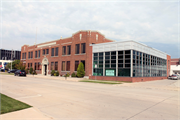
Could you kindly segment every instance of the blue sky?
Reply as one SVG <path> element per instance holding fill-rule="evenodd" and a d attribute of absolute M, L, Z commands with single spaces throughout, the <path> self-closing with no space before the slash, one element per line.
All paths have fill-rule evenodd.
<path fill-rule="evenodd" d="M 106 38 L 112 39 L 117 41 L 126 40 L 133 40 L 141 42 L 167 53 L 171 55 L 172 58 L 176 58 L 180 57 L 179 24 L 179 0 L 165 0 L 167 1 L 159 0 L 125 0 L 127 1 L 117 0 L 113 1 L 107 0 L 99 0 L 95 1 L 87 0 L 83 1 L 71 0 L 64 1 L 60 0 L 1 0 L 0 4 L 1 10 L 1 48 L 8 49 L 16 49 L 20 50 L 22 45 L 26 44 L 33 45 L 36 39 L 36 27 L 37 29 L 37 43 L 40 43 L 44 42 L 58 39 L 62 36 L 63 38 L 72 36 L 72 34 L 80 30 L 96 30 L 104 34 Z"/>

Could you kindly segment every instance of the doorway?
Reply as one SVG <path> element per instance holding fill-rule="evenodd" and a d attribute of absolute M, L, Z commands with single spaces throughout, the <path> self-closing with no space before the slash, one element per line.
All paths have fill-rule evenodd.
<path fill-rule="evenodd" d="M 47 65 L 44 65 L 45 71 L 44 75 L 48 74 L 47 73 Z"/>

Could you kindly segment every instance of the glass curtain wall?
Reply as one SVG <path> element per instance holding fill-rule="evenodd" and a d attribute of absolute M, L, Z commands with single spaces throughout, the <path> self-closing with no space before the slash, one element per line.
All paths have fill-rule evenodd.
<path fill-rule="evenodd" d="M 166 59 L 164 59 L 154 56 L 144 53 L 138 51 L 134 51 L 133 49 L 133 77 L 151 77 L 162 76 L 166 76 L 167 67 L 166 66 Z"/>
<path fill-rule="evenodd" d="M 132 53 L 133 53 L 132 58 L 132 65 L 131 62 L 131 50 L 126 50 L 122 51 L 115 51 L 105 52 L 93 53 L 93 75 L 96 76 L 109 76 L 130 77 L 131 75 L 131 66 L 133 70 L 132 76 L 135 77 L 150 77 L 161 76 L 165 76 L 167 75 L 166 70 L 167 70 L 166 63 L 166 59 L 164 59 L 154 56 L 148 54 L 133 50 Z"/>

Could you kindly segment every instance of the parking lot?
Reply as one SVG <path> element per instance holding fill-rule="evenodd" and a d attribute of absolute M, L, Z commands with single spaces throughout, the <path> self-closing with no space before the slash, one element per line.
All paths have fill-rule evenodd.
<path fill-rule="evenodd" d="M 180 117 L 180 105 L 179 100 L 180 80 L 160 80 L 147 82 L 135 83 L 126 83 L 115 85 L 110 85 L 91 83 L 86 83 L 80 82 L 50 79 L 39 78 L 29 77 L 19 77 L 7 75 L 0 75 L 1 89 L 1 93 L 5 94 L 16 99 L 26 103 L 34 107 L 47 117 L 54 120 L 73 120 L 79 119 L 86 120 L 99 120 L 103 119 L 110 120 L 160 120 L 178 120 Z"/>

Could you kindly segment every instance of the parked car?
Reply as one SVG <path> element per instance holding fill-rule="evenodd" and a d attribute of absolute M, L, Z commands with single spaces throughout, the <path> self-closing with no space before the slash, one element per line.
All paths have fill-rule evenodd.
<path fill-rule="evenodd" d="M 25 70 L 17 70 L 14 74 L 15 77 L 16 75 L 19 76 L 26 76 L 26 74 Z"/>
<path fill-rule="evenodd" d="M 172 81 L 173 80 L 177 80 L 180 79 L 180 77 L 177 75 L 175 74 L 171 76 Z"/>
<path fill-rule="evenodd" d="M 11 69 L 13 70 L 9 70 L 8 73 L 14 73 L 18 70 L 16 69 Z"/>

